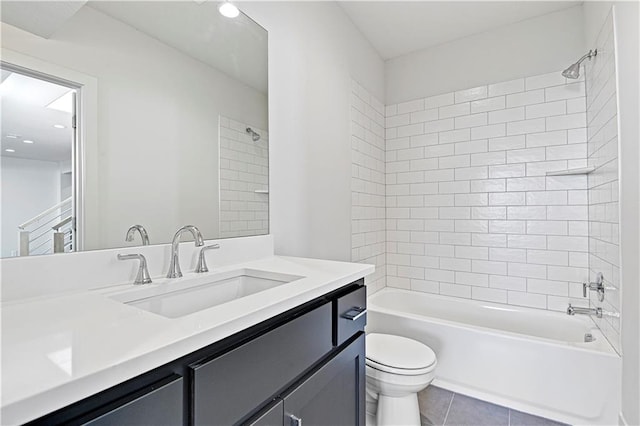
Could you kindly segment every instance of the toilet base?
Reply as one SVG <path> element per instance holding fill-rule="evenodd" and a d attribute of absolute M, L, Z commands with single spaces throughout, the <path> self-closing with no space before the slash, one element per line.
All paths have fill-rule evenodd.
<path fill-rule="evenodd" d="M 413 393 L 400 397 L 393 397 L 382 395 L 378 395 L 378 403 L 374 426 L 389 426 L 393 425 L 412 426 L 420 426 L 421 424 L 417 393 Z"/>

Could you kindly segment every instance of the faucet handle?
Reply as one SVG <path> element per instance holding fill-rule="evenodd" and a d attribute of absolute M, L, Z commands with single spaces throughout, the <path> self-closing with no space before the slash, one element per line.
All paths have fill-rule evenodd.
<path fill-rule="evenodd" d="M 205 251 L 213 249 L 219 249 L 221 245 L 217 244 L 212 244 L 214 245 L 210 245 L 202 247 L 200 251 L 198 263 L 195 272 L 198 273 L 202 273 L 209 272 L 206 262 L 205 253 Z"/>
<path fill-rule="evenodd" d="M 604 301 L 605 293 L 605 289 L 611 289 L 604 286 L 604 277 L 601 271 L 596 274 L 596 282 L 583 282 L 583 297 L 587 297 L 587 290 L 596 291 L 600 302 Z"/>
<path fill-rule="evenodd" d="M 119 260 L 131 260 L 135 259 L 140 260 L 139 268 L 135 279 L 133 284 L 144 284 L 153 283 L 148 271 L 146 259 L 142 254 L 128 254 L 124 255 L 119 253 L 117 256 Z"/>

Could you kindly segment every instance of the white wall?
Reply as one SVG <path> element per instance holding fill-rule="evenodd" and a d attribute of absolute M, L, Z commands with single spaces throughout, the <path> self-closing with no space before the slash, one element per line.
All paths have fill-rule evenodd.
<path fill-rule="evenodd" d="M 351 189 L 349 184 L 351 176 L 350 112 L 351 77 L 355 79 L 380 100 L 383 96 L 383 62 L 338 6 L 328 2 L 257 2 L 241 4 L 241 8 L 269 31 L 270 192 L 271 232 L 274 236 L 276 254 L 305 256 L 349 261 L 351 257 Z"/>
<path fill-rule="evenodd" d="M 1 257 L 7 257 L 12 256 L 13 252 L 18 250 L 18 226 L 56 204 L 60 201 L 60 167 L 58 162 L 53 162 L 6 157 L 1 156 L 1 176 L 0 180 L 1 186 L 1 219 L 2 226 L 0 239 L 2 243 Z"/>
<path fill-rule="evenodd" d="M 628 426 L 640 424 L 640 287 L 638 283 L 640 250 L 639 220 L 638 213 L 640 206 L 639 200 L 640 176 L 638 165 L 640 161 L 638 143 L 640 139 L 639 123 L 640 107 L 639 102 L 640 92 L 639 81 L 640 71 L 639 44 L 640 12 L 638 2 L 584 2 L 584 28 L 587 47 L 592 48 L 612 6 L 615 5 L 615 15 L 616 47 L 618 82 L 618 105 L 620 165 L 620 234 L 621 256 L 621 301 L 622 400 L 621 415 Z"/>
<path fill-rule="evenodd" d="M 391 104 L 486 84 L 515 79 L 524 76 L 542 74 L 555 71 L 563 66 L 567 66 L 584 54 L 584 43 L 582 31 L 582 8 L 578 6 L 457 40 L 387 61 L 385 65 L 386 75 L 386 103 Z"/>
<path fill-rule="evenodd" d="M 169 242 L 177 228 L 187 223 L 196 224 L 207 238 L 218 237 L 218 133 L 217 116 L 222 113 L 267 128 L 267 100 L 265 95 L 178 51 L 89 7 L 84 7 L 48 40 L 6 25 L 2 25 L 2 47 L 96 77 L 98 87 L 98 140 L 85 150 L 98 164 L 98 168 L 87 168 L 87 182 L 98 182 L 86 188 L 86 206 L 96 206 L 86 212 L 86 249 L 124 246 L 124 233 L 131 224 L 140 223 L 148 229 L 152 243 Z"/>

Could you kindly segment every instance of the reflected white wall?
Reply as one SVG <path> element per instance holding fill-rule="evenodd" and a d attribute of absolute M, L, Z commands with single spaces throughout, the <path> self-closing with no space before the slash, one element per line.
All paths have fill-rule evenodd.
<path fill-rule="evenodd" d="M 98 167 L 87 167 L 85 195 L 86 215 L 85 249 L 125 246 L 124 237 L 129 225 L 142 223 L 148 230 L 152 244 L 170 241 L 176 229 L 187 223 L 196 224 L 207 238 L 219 237 L 218 127 L 217 116 L 221 114 L 240 118 L 264 128 L 268 127 L 267 96 L 184 54 L 92 8 L 84 7 L 50 38 L 45 39 L 7 25 L 2 24 L 2 43 L 5 48 L 95 77 L 97 81 L 98 141 L 86 147 L 87 163 Z"/>
<path fill-rule="evenodd" d="M 56 204 L 60 201 L 60 166 L 58 162 L 54 162 L 15 158 L 2 156 L 0 169 L 1 173 L 0 181 L 1 185 L 1 236 L 2 248 L 1 257 L 17 256 L 18 246 L 18 226 Z"/>

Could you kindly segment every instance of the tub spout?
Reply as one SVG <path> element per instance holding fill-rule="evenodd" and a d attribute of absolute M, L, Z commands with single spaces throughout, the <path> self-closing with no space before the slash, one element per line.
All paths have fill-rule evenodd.
<path fill-rule="evenodd" d="M 602 318 L 603 314 L 602 312 L 602 308 L 591 308 L 573 307 L 570 303 L 566 311 L 568 315 L 574 315 L 578 314 L 583 315 L 594 315 L 599 318 Z"/>
<path fill-rule="evenodd" d="M 566 313 L 569 315 L 574 315 L 578 314 L 583 315 L 593 315 L 598 318 L 602 318 L 604 316 L 615 317 L 619 317 L 619 313 L 603 311 L 601 307 L 594 308 L 590 308 L 574 307 L 569 303 Z"/>

